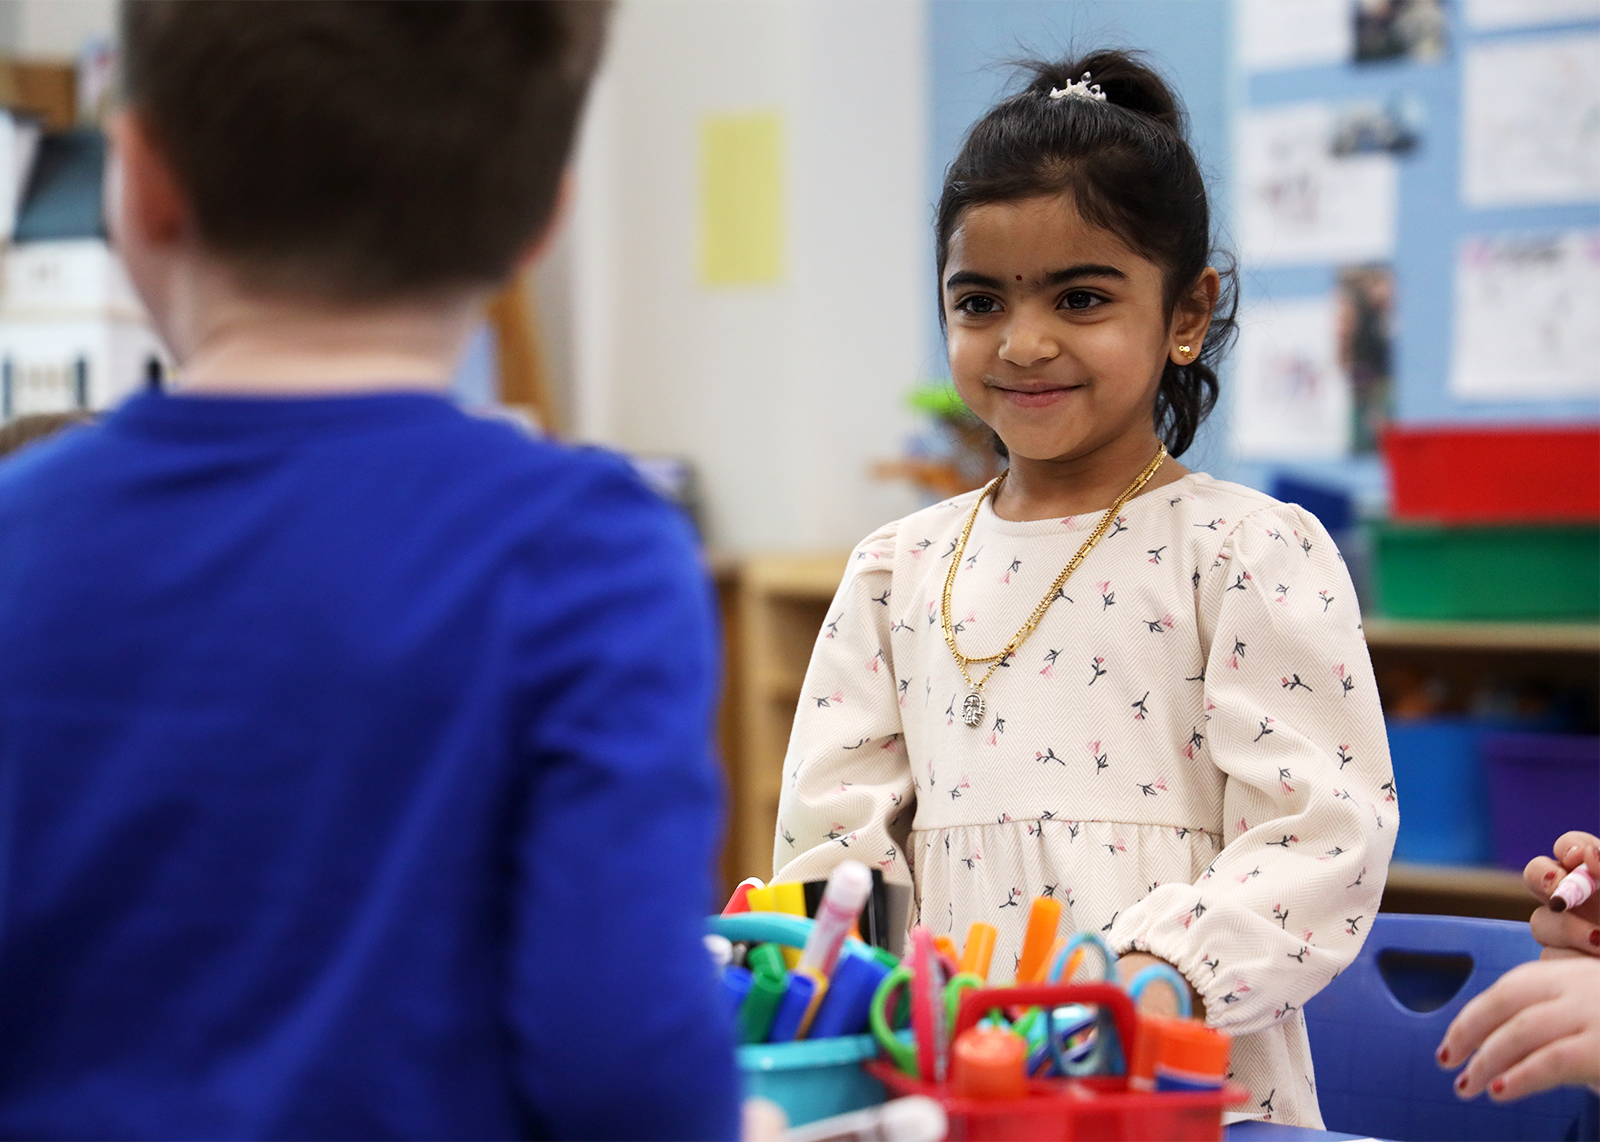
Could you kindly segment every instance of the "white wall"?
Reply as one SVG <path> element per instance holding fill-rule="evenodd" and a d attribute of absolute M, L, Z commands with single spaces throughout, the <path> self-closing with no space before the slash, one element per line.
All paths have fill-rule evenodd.
<path fill-rule="evenodd" d="M 86 38 L 110 39 L 115 31 L 117 0 L 0 0 L 0 51 L 28 57 L 66 59 L 75 59 Z"/>
<path fill-rule="evenodd" d="M 916 506 L 910 488 L 870 478 L 871 462 L 896 457 L 916 423 L 903 404 L 908 390 L 935 365 L 926 359 L 922 313 L 933 291 L 924 279 L 929 213 L 923 182 L 926 110 L 924 8 L 921 0 L 628 0 L 617 12 L 607 62 L 594 96 L 579 156 L 579 195 L 572 226 L 576 422 L 580 435 L 629 450 L 687 455 L 702 474 L 711 543 L 728 550 L 841 548 Z M 787 271 L 784 282 L 769 286 L 705 287 L 696 278 L 697 128 L 703 115 L 778 108 L 787 117 Z"/>

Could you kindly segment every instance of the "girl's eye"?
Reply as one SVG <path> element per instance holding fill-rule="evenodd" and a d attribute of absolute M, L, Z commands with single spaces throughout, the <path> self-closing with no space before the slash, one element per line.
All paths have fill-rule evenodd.
<path fill-rule="evenodd" d="M 999 305 L 996 299 L 983 295 L 971 295 L 955 303 L 954 309 L 962 313 L 970 315 L 988 315 L 999 311 Z"/>
<path fill-rule="evenodd" d="M 1081 311 L 1090 309 L 1102 304 L 1104 300 L 1097 295 L 1083 290 L 1071 290 L 1064 295 L 1061 302 L 1061 307 L 1068 309 Z"/>

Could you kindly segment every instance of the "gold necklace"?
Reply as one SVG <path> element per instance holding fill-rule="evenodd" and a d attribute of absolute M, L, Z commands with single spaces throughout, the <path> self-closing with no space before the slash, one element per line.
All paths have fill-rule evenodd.
<path fill-rule="evenodd" d="M 1056 578 L 1049 590 L 1023 625 L 1000 652 L 986 656 L 967 656 L 958 649 L 952 615 L 952 596 L 957 572 L 973 527 L 985 498 L 995 495 L 1010 470 L 1003 472 L 985 487 L 968 515 L 946 576 L 942 594 L 941 620 L 945 640 L 963 678 L 970 688 L 962 707 L 962 720 L 969 726 L 979 726 L 987 709 L 982 689 L 999 668 L 1033 632 L 1070 577 L 1100 540 L 1127 501 L 1137 494 L 1153 476 L 1168 454 L 1163 442 L 1153 459 L 1123 491 L 1106 511 L 1097 526 Z M 975 683 L 968 669 L 971 664 L 992 663 Z"/>

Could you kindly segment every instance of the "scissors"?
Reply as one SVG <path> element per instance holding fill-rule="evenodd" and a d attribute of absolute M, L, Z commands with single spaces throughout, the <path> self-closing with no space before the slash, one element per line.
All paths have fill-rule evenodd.
<path fill-rule="evenodd" d="M 1099 1073 L 1117 1073 L 1122 1057 L 1111 1013 L 1078 1003 L 1052 1008 L 1034 1008 L 1013 1026 L 1030 1041 L 1029 1073 L 1035 1075 L 1050 1069 L 1062 1075 L 1077 1077 Z M 1046 973 L 1046 981 L 1053 986 L 1071 982 L 1088 951 L 1096 952 L 1100 960 L 1100 980 L 1113 984 L 1117 983 L 1116 958 L 1104 940 L 1093 931 L 1080 931 L 1072 935 L 1057 951 Z"/>
<path fill-rule="evenodd" d="M 869 1012 L 871 1031 L 898 1068 L 911 1077 L 943 1082 L 948 1059 L 949 1033 L 964 992 L 985 987 L 984 981 L 974 973 L 958 971 L 955 962 L 936 948 L 931 932 L 919 925 L 911 930 L 911 954 L 885 978 L 874 995 Z M 896 1011 L 900 989 L 909 989 L 911 1033 L 909 1038 L 892 1027 L 890 1013 Z"/>

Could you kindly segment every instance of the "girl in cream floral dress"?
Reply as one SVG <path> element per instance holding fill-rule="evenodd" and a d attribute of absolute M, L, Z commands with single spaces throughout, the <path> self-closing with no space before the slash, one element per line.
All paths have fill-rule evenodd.
<path fill-rule="evenodd" d="M 889 523 L 856 548 L 811 660 L 785 768 L 774 864 L 778 880 L 821 879 L 840 859 L 859 858 L 914 889 L 914 920 L 959 940 L 978 919 L 1000 928 L 993 977 L 1010 977 L 1032 898 L 1056 896 L 1071 927 L 1099 932 L 1119 955 L 1123 975 L 1161 959 L 1186 977 L 1209 1024 L 1233 1035 L 1232 1077 L 1252 1090 L 1250 1115 L 1305 1126 L 1322 1125 L 1301 1006 L 1355 957 L 1379 903 L 1398 818 L 1382 718 L 1351 582 L 1332 540 L 1308 512 L 1177 464 L 1216 396 L 1214 365 L 1232 331 L 1228 284 L 1211 266 L 1206 196 L 1174 96 L 1155 74 L 1124 53 L 1101 52 L 1078 61 L 1035 66 L 1028 87 L 994 107 L 972 129 L 947 175 L 937 223 L 939 278 L 954 381 L 965 402 L 1005 443 L 1011 467 L 998 483 Z"/>

